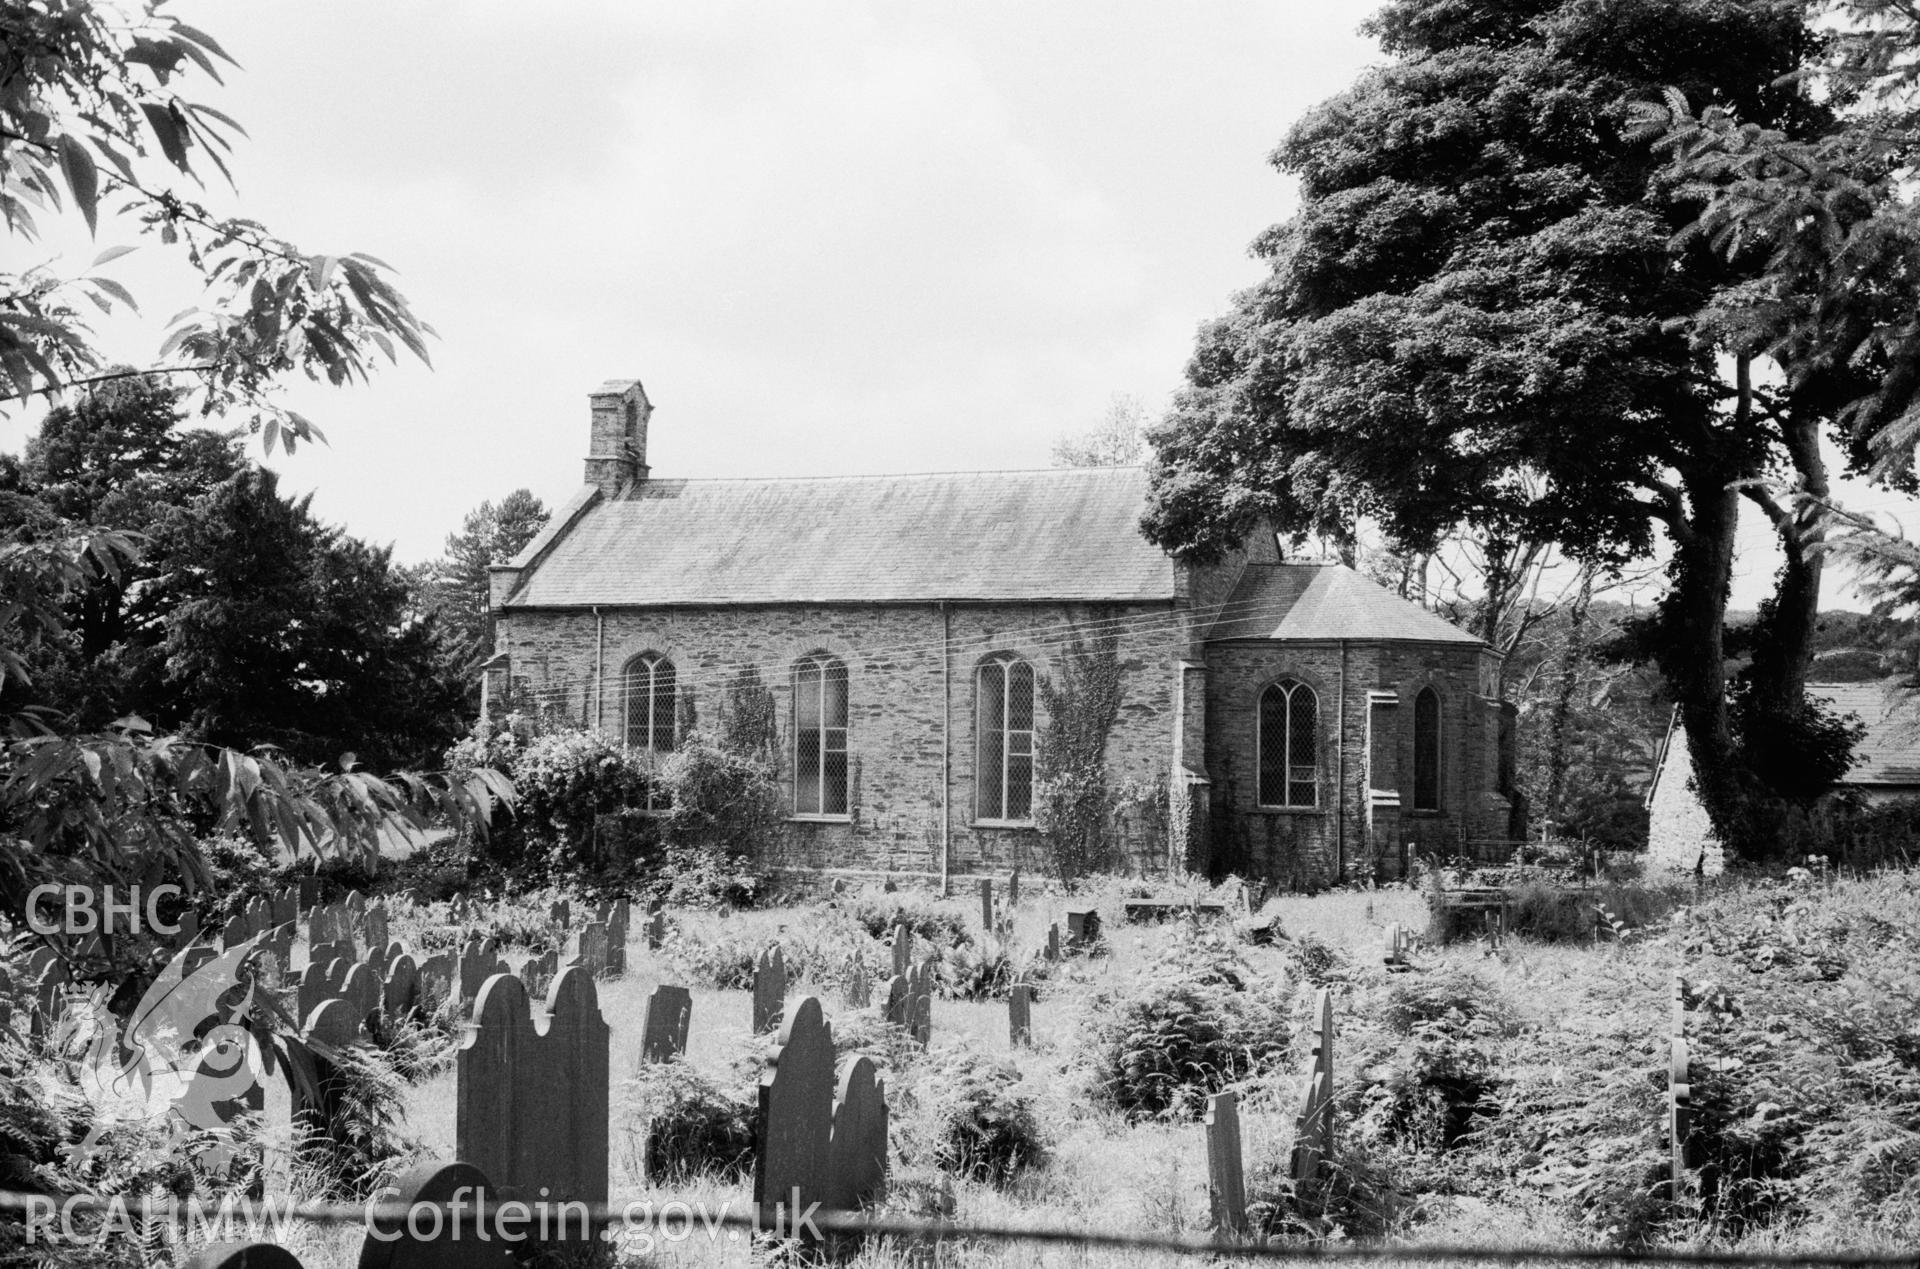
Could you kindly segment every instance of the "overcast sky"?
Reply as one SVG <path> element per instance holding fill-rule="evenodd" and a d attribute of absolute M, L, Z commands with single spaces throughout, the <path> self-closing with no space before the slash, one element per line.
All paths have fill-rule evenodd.
<path fill-rule="evenodd" d="M 1357 29 L 1374 2 L 919 2 L 456 4 L 175 0 L 174 13 L 215 35 L 242 64 L 226 90 L 186 94 L 235 114 L 250 132 L 233 163 L 243 209 L 310 251 L 366 251 L 394 265 L 416 311 L 439 331 L 432 371 L 406 363 L 361 389 L 297 389 L 291 403 L 326 429 L 331 445 L 273 461 L 325 516 L 413 561 L 435 555 L 469 508 L 523 486 L 556 505 L 580 484 L 589 390 L 605 378 L 640 377 L 654 403 L 649 462 L 661 477 L 865 473 L 1045 466 L 1054 437 L 1095 425 L 1117 393 L 1138 396 L 1157 414 L 1179 381 L 1196 326 L 1259 274 L 1246 245 L 1294 207 L 1292 183 L 1268 167 L 1265 155 L 1306 108 L 1345 86 L 1380 53 Z M 193 301 L 142 256 L 115 264 L 160 319 Z M 1735 603 L 1751 604 L 1774 564 L 1749 548 Z M 104 331 L 128 361 L 153 347 L 152 331 Z M 0 415 L 0 448 L 18 449 L 32 416 Z"/>

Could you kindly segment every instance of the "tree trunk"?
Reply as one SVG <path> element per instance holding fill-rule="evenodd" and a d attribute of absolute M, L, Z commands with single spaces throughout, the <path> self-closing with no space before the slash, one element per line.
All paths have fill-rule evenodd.
<path fill-rule="evenodd" d="M 1570 764 L 1569 740 L 1571 704 L 1587 654 L 1590 641 L 1588 618 L 1593 589 L 1594 569 L 1592 565 L 1582 565 L 1578 594 L 1570 611 L 1567 644 L 1549 725 L 1548 774 L 1545 795 L 1545 813 L 1549 820 L 1558 820 L 1563 816 L 1566 778 Z"/>
<path fill-rule="evenodd" d="M 1732 567 L 1740 497 L 1724 470 L 1709 469 L 1686 474 L 1683 481 L 1690 513 L 1684 531 L 1677 533 L 1672 588 L 1663 605 L 1662 642 L 1655 654 L 1684 726 L 1698 795 L 1723 841 L 1743 831 L 1753 788 L 1736 756 L 1731 730 L 1725 680 L 1724 620 Z"/>

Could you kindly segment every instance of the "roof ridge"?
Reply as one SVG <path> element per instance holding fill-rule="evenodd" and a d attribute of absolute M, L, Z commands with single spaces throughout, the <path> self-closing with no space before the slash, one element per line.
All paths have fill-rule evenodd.
<path fill-rule="evenodd" d="M 632 486 L 636 491 L 649 485 L 667 483 L 712 484 L 725 483 L 761 483 L 844 482 L 877 480 L 922 479 L 951 476 L 1028 475 L 1066 475 L 1097 472 L 1146 471 L 1143 464 L 1114 464 L 1012 469 L 973 469 L 893 473 L 845 474 L 798 476 L 726 476 L 704 477 L 652 476 Z"/>

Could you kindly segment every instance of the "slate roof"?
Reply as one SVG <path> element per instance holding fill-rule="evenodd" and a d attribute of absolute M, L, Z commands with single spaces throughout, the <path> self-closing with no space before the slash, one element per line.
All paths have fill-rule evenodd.
<path fill-rule="evenodd" d="M 1479 645 L 1483 641 L 1343 565 L 1327 563 L 1250 564 L 1209 632 L 1209 640 L 1254 639 L 1405 641 Z"/>
<path fill-rule="evenodd" d="M 1826 700 L 1841 714 L 1855 714 L 1868 730 L 1856 747 L 1854 764 L 1841 782 L 1846 785 L 1920 785 L 1920 700 L 1891 682 L 1868 682 L 1841 684 L 1808 684 L 1808 696 Z"/>
<path fill-rule="evenodd" d="M 514 564 L 527 569 L 505 608 L 832 602 L 928 601 L 934 599 L 1168 601 L 1175 597 L 1175 564 L 1138 531 L 1148 486 L 1140 468 L 1111 467 L 916 475 L 788 479 L 644 480 L 615 499 L 572 503 Z"/>

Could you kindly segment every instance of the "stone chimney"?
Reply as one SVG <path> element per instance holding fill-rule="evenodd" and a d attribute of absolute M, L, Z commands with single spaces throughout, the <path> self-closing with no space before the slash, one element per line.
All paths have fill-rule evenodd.
<path fill-rule="evenodd" d="M 585 461 L 585 482 L 599 487 L 603 499 L 616 495 L 623 487 L 646 479 L 649 473 L 646 457 L 647 426 L 652 407 L 639 380 L 630 379 L 608 380 L 590 394 L 591 413 L 590 452 Z"/>

